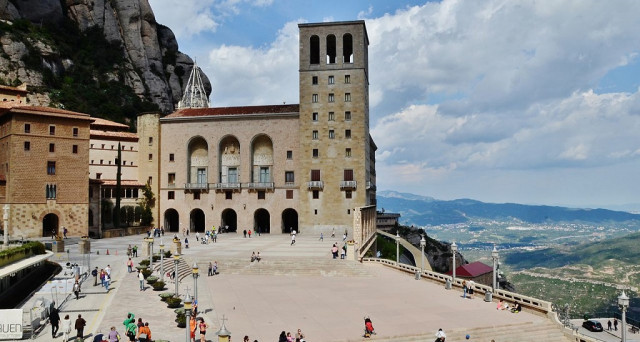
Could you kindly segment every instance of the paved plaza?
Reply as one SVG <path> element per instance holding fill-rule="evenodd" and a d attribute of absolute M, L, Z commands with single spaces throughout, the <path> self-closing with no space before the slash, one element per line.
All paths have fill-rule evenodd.
<path fill-rule="evenodd" d="M 355 341 L 361 339 L 364 316 L 370 316 L 378 333 L 376 338 L 411 335 L 432 335 L 438 328 L 460 331 L 476 328 L 530 323 L 535 324 L 549 322 L 543 317 L 527 313 L 515 314 L 496 310 L 496 303 L 487 303 L 478 297 L 472 300 L 461 298 L 461 292 L 454 290 L 445 290 L 442 285 L 425 280 L 416 281 L 413 276 L 381 265 L 366 264 L 331 258 L 330 248 L 334 242 L 341 244 L 343 239 L 325 237 L 324 241 L 319 241 L 318 236 L 299 235 L 296 244 L 291 247 L 289 235 L 264 235 L 243 238 L 242 233 L 219 234 L 218 242 L 207 245 L 196 243 L 194 234 L 190 236 L 191 248 L 183 250 L 183 256 L 191 266 L 196 261 L 200 267 L 198 290 L 200 314 L 210 326 L 207 335 L 208 340 L 216 341 L 215 331 L 219 329 L 223 316 L 234 341 L 241 341 L 246 334 L 254 341 L 276 341 L 281 331 L 293 332 L 302 329 L 309 341 Z M 126 267 L 126 249 L 129 244 L 141 246 L 143 235 L 111 239 L 92 240 L 91 265 L 101 268 L 111 264 L 113 282 L 109 292 L 100 286 L 93 286 L 92 276 L 85 281 L 80 300 L 69 299 L 62 305 L 61 316 L 69 314 L 73 320 L 80 314 L 87 320 L 85 339 L 91 341 L 95 332 L 107 332 L 112 325 L 124 336 L 122 322 L 130 311 L 150 324 L 153 340 L 185 341 L 185 330 L 175 327 L 175 313 L 159 300 L 158 293 L 174 291 L 174 283 L 169 282 L 165 291 L 157 292 L 148 287 L 145 291 L 140 291 L 135 273 L 128 274 Z M 179 284 L 181 296 L 188 289 L 193 296 L 193 278 L 189 276 Z M 207 277 L 207 263 L 218 260 L 220 275 Z M 79 262 L 78 245 L 71 240 L 69 246 L 69 260 Z M 23 307 L 29 307 L 40 297 L 55 298 L 50 292 L 40 291 L 26 302 Z M 35 339 L 39 341 L 51 341 L 49 326 Z M 250 263 L 251 251 L 260 251 L 263 261 Z M 66 262 L 67 254 L 54 256 L 53 261 Z M 169 245 L 171 236 L 164 236 L 165 245 Z M 65 296 L 58 294 L 58 303 Z M 144 257 L 137 257 L 136 265 Z"/>

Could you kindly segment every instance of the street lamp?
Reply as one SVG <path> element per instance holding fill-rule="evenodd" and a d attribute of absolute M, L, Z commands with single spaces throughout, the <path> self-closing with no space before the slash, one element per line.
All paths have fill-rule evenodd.
<path fill-rule="evenodd" d="M 452 281 L 455 282 L 456 274 L 456 255 L 458 248 L 458 247 L 454 241 L 451 246 L 451 248 L 453 255 L 453 261 L 452 270 L 453 268 L 452 275 Z"/>
<path fill-rule="evenodd" d="M 426 241 L 423 233 L 421 240 L 420 239 L 421 255 L 421 275 L 424 271 L 424 249 L 426 245 Z"/>
<path fill-rule="evenodd" d="M 491 253 L 491 255 L 493 262 L 493 290 L 495 293 L 495 289 L 497 288 L 497 262 L 499 257 L 498 252 L 495 245 Z"/>
<path fill-rule="evenodd" d="M 197 286 L 197 279 L 199 276 L 199 270 L 198 266 L 196 262 L 194 262 L 192 269 L 192 274 L 194 281 L 194 300 L 197 304 L 198 295 Z"/>
<path fill-rule="evenodd" d="M 223 314 L 222 323 L 223 321 L 221 328 L 215 333 L 218 337 L 218 342 L 230 342 L 231 340 L 231 335 L 230 331 L 228 331 L 225 325 L 225 323 L 226 319 Z"/>
<path fill-rule="evenodd" d="M 396 256 L 396 266 L 400 265 L 399 264 L 399 241 L 400 237 L 399 235 L 399 231 L 397 230 L 395 238 L 396 242 L 397 251 Z"/>
<path fill-rule="evenodd" d="M 164 281 L 164 271 L 163 262 L 164 248 L 164 244 L 162 239 L 159 246 L 160 254 L 160 259 L 161 263 L 160 268 L 161 277 L 161 281 Z"/>
<path fill-rule="evenodd" d="M 178 297 L 178 274 L 178 266 L 180 258 L 179 255 L 174 255 L 173 258 L 174 258 L 174 262 L 175 268 L 174 272 L 175 290 L 175 296 Z"/>
<path fill-rule="evenodd" d="M 184 308 L 186 319 L 186 338 L 185 342 L 189 342 L 191 341 L 190 336 L 191 331 L 190 325 L 190 321 L 192 305 L 192 300 L 188 292 L 184 300 Z"/>
<path fill-rule="evenodd" d="M 621 340 L 622 342 L 626 342 L 626 313 L 627 309 L 629 306 L 629 299 L 623 290 L 621 295 L 618 298 L 618 306 L 620 307 L 621 311 L 622 319 L 621 317 L 622 323 Z"/>
<path fill-rule="evenodd" d="M 152 265 L 153 259 L 152 261 L 153 251 L 153 238 L 147 238 L 146 240 L 148 244 L 149 258 L 149 269 L 152 270 Z"/>

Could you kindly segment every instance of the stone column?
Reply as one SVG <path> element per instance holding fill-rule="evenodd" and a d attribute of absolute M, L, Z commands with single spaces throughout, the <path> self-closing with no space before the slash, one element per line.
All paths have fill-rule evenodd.
<path fill-rule="evenodd" d="M 347 241 L 346 259 L 356 261 L 356 252 L 355 245 L 354 241 L 350 240 L 351 241 Z"/>
<path fill-rule="evenodd" d="M 3 208 L 4 211 L 3 216 L 3 232 L 4 230 L 3 237 L 3 249 L 9 248 L 8 247 L 9 241 L 8 236 L 9 238 L 9 212 L 10 208 L 9 204 L 5 204 Z"/>

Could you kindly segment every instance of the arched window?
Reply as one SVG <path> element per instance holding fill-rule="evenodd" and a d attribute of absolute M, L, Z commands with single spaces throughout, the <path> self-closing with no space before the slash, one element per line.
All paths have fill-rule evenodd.
<path fill-rule="evenodd" d="M 335 35 L 332 34 L 327 36 L 326 41 L 326 52 L 327 64 L 332 64 L 336 63 L 336 39 Z"/>
<path fill-rule="evenodd" d="M 353 63 L 353 39 L 351 34 L 347 33 L 343 35 L 343 63 Z"/>
<path fill-rule="evenodd" d="M 310 64 L 319 64 L 320 62 L 320 41 L 318 36 L 314 35 L 310 37 Z"/>

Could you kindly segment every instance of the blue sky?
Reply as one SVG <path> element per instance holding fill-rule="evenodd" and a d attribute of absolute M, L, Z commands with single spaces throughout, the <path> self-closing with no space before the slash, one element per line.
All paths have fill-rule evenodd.
<path fill-rule="evenodd" d="M 442 199 L 473 198 L 482 201 L 640 209 L 640 90 L 640 20 L 640 2 L 634 0 L 607 2 L 595 0 L 561 1 L 554 0 L 404 1 L 150 0 L 158 22 L 173 29 L 182 52 L 196 58 L 213 84 L 212 106 L 298 103 L 298 23 L 365 19 L 369 36 L 371 132 L 379 148 L 377 155 L 377 188 L 416 193 Z"/>

